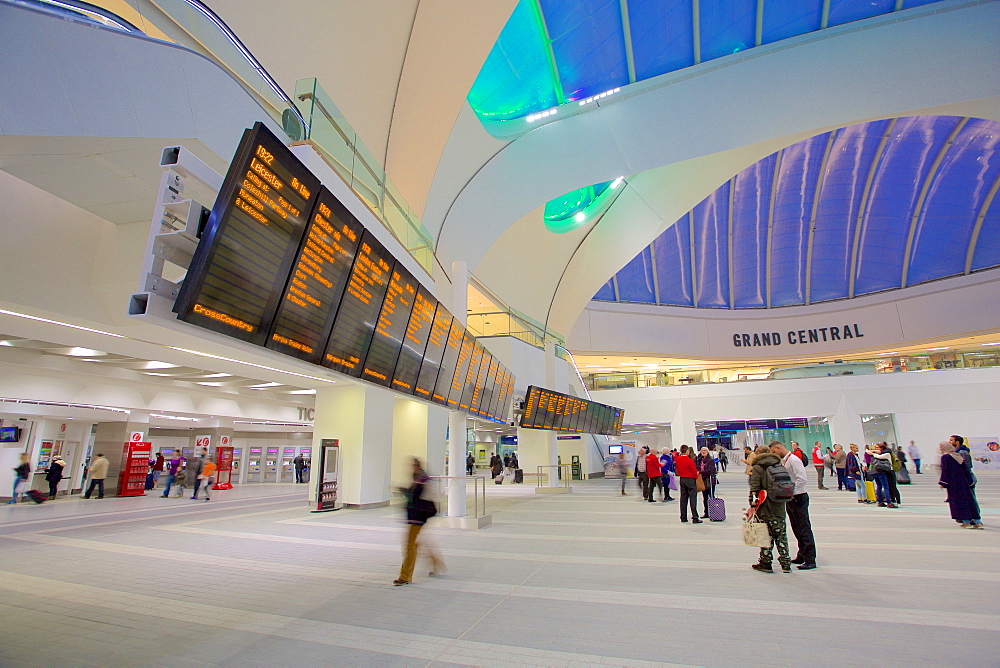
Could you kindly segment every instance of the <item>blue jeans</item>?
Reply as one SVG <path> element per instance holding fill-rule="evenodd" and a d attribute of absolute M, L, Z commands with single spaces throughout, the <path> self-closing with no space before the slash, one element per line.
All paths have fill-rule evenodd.
<path fill-rule="evenodd" d="M 168 496 L 172 485 L 175 480 L 176 476 L 177 475 L 169 474 L 166 477 L 166 484 L 165 489 L 162 495 L 164 497 Z"/>
<path fill-rule="evenodd" d="M 877 500 L 881 503 L 890 503 L 887 478 L 885 473 L 874 473 L 873 476 L 876 487 L 876 494 Z"/>

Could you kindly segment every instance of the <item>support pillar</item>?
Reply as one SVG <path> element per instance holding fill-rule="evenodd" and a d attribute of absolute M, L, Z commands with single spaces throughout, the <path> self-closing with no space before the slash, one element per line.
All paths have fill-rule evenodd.
<path fill-rule="evenodd" d="M 671 437 L 671 447 L 675 449 L 679 450 L 681 445 L 686 444 L 693 448 L 697 448 L 697 430 L 694 421 L 688 418 L 682 402 L 678 402 L 674 416 L 670 423 Z"/>
<path fill-rule="evenodd" d="M 420 458 L 429 474 L 434 476 L 428 457 L 428 406 L 423 403 L 396 396 L 393 401 L 392 430 L 391 485 L 404 487 L 409 485 L 412 477 L 411 457 Z"/>
<path fill-rule="evenodd" d="M 465 475 L 465 461 L 467 453 L 466 414 L 459 411 L 449 411 L 448 466 L 448 476 L 454 478 L 449 481 L 448 496 L 448 517 L 465 517 L 467 513 L 466 503 L 467 485 L 463 479 L 453 479 Z M 452 279 L 451 310 L 454 315 L 455 321 L 465 326 L 467 322 L 468 282 L 468 269 L 465 261 L 454 261 L 452 265 Z"/>
<path fill-rule="evenodd" d="M 829 417 L 828 421 L 832 442 L 841 444 L 845 451 L 849 451 L 849 443 L 856 443 L 863 452 L 865 444 L 865 437 L 860 415 L 856 411 L 847 399 L 846 395 L 842 395 L 836 413 Z M 808 449 L 804 448 L 807 452 L 811 451 L 812 444 L 808 444 Z"/>
<path fill-rule="evenodd" d="M 340 497 L 345 507 L 365 509 L 389 505 L 390 489 L 390 472 L 392 449 L 392 420 L 388 419 L 394 412 L 394 395 L 387 390 L 367 386 L 352 385 L 341 387 L 317 390 L 312 451 L 318 453 L 324 439 L 337 439 L 341 448 L 338 475 Z M 316 487 L 309 484 L 309 502 L 316 503 Z"/>

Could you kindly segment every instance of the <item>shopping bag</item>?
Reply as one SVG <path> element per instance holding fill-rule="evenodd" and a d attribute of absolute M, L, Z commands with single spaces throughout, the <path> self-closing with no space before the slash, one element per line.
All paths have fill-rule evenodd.
<path fill-rule="evenodd" d="M 667 486 L 669 490 L 677 491 L 679 488 L 675 474 L 669 472 L 668 477 L 668 481 Z"/>
<path fill-rule="evenodd" d="M 760 521 L 755 514 L 745 519 L 743 527 L 743 537 L 745 545 L 756 547 L 771 547 L 771 538 L 766 523 Z"/>

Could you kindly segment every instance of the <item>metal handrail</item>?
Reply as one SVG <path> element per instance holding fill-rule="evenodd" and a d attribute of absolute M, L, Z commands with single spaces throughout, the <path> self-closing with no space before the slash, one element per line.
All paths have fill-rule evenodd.
<path fill-rule="evenodd" d="M 561 483 L 558 487 L 570 488 L 571 468 L 571 464 L 558 464 L 554 465 L 537 465 L 537 477 L 536 488 L 551 487 L 540 483 L 544 477 L 547 483 L 551 474 L 547 471 L 543 471 L 543 469 L 568 469 L 564 471 L 559 470 Z"/>
<path fill-rule="evenodd" d="M 486 516 L 486 504 L 485 485 L 486 479 L 481 476 L 430 476 L 429 479 L 437 482 L 436 491 L 436 500 L 439 508 L 443 510 L 447 506 L 448 490 L 448 486 L 447 481 L 454 480 L 465 480 L 467 484 L 469 480 L 473 480 L 474 488 L 473 492 L 474 504 L 473 513 L 472 517 L 479 518 Z M 480 482 L 482 487 L 481 492 L 482 501 L 480 510 Z M 469 509 L 466 503 L 466 512 Z M 468 511 L 465 515 L 469 516 Z"/>

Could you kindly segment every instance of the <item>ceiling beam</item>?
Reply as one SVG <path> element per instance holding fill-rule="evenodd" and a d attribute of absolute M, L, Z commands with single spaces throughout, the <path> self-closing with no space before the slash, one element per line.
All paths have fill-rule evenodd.
<path fill-rule="evenodd" d="M 939 150 L 925 178 L 916 202 L 911 219 L 904 251 L 900 283 L 900 288 L 906 287 L 908 283 L 908 274 L 913 242 L 920 217 L 924 209 L 928 192 L 937 174 L 938 169 L 946 156 L 954 140 L 970 119 L 966 117 L 961 119 L 953 129 Z"/>
<path fill-rule="evenodd" d="M 690 261 L 691 283 L 692 306 L 698 307 L 698 290 L 696 264 L 695 237 L 693 209 L 687 213 L 689 224 L 689 255 Z"/>
<path fill-rule="evenodd" d="M 727 262 L 729 301 L 729 310 L 735 309 L 734 284 L 733 257 L 733 225 L 734 215 L 733 208 L 735 195 L 736 175 L 729 181 L 728 216 L 727 226 L 728 232 L 727 237 L 728 241 L 727 252 Z"/>
<path fill-rule="evenodd" d="M 552 40 L 540 4 L 540 0 L 533 0 L 532 4 L 539 27 L 541 31 L 546 48 L 547 60 L 553 84 L 554 91 L 556 96 L 557 104 L 563 104 L 568 101 L 564 92 L 560 75 L 552 46 Z"/>
<path fill-rule="evenodd" d="M 984 200 L 977 217 L 970 239 L 967 251 L 964 269 L 964 274 L 968 275 L 971 271 L 972 264 L 975 250 L 983 223 L 986 215 L 1000 188 L 1000 175 L 998 175 Z"/>
<path fill-rule="evenodd" d="M 767 241 L 764 271 L 765 273 L 766 307 L 770 309 L 772 305 L 771 290 L 771 264 L 773 240 L 773 218 L 775 198 L 779 182 L 780 168 L 784 149 L 777 151 L 772 180 L 772 184 L 769 203 L 767 222 Z"/>
<path fill-rule="evenodd" d="M 809 221 L 809 226 L 807 248 L 807 255 L 805 271 L 805 305 L 811 304 L 811 268 L 813 257 L 813 247 L 816 225 L 816 215 L 824 181 L 829 158 L 837 132 L 836 130 L 829 133 L 824 153 L 817 178 Z"/>
<path fill-rule="evenodd" d="M 755 31 L 754 46 L 762 46 L 763 21 L 764 15 L 764 8 L 765 0 L 757 0 L 755 24 Z"/>
<path fill-rule="evenodd" d="M 848 297 L 853 298 L 855 294 L 855 290 L 858 252 L 860 243 L 861 233 L 865 217 L 865 212 L 871 187 L 877 166 L 898 119 L 893 118 L 887 127 L 876 150 L 868 170 L 866 181 L 857 213 L 855 234 L 852 245 Z"/>
<path fill-rule="evenodd" d="M 623 35 L 628 71 L 629 83 L 636 83 L 636 78 L 631 33 L 628 9 L 628 0 L 619 0 L 619 4 L 623 31 Z"/>
<path fill-rule="evenodd" d="M 699 0 L 692 0 L 692 23 L 694 64 L 698 64 L 702 61 L 701 54 L 700 29 L 700 4 Z"/>
<path fill-rule="evenodd" d="M 821 13 L 821 18 L 820 29 L 824 29 L 828 27 L 829 21 L 830 4 L 830 0 L 823 0 L 822 8 Z"/>

